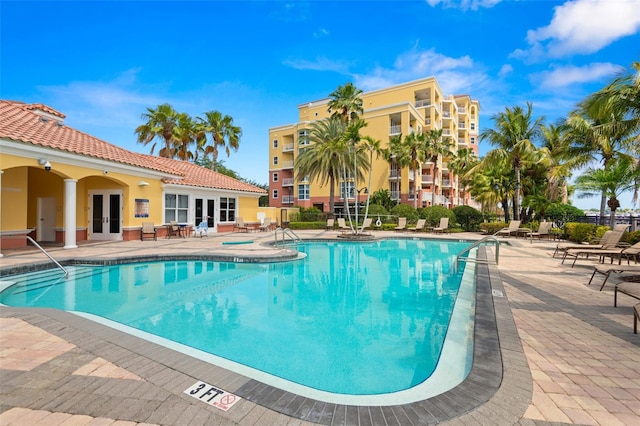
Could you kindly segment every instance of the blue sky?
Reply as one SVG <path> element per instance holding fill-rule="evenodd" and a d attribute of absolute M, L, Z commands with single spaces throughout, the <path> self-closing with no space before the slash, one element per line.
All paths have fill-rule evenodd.
<path fill-rule="evenodd" d="M 19 1 L 5 0 L 0 3 L 0 98 L 44 103 L 66 114 L 66 124 L 131 150 L 148 153 L 148 148 L 137 144 L 133 133 L 146 109 L 167 102 L 195 117 L 214 108 L 231 116 L 243 130 L 240 149 L 224 162 L 244 177 L 265 184 L 268 180 L 268 128 L 297 121 L 297 105 L 326 97 L 338 86 L 350 81 L 364 91 L 435 75 L 446 94 L 469 94 L 481 102 L 480 130 L 492 126 L 491 116 L 507 107 L 533 102 L 535 116 L 544 115 L 550 123 L 567 114 L 582 98 L 600 88 L 640 58 L 640 0 L 515 1 L 507 0 L 345 1 Z M 597 206 L 598 199 L 573 200 L 579 207 Z M 623 198 L 623 207 L 631 207 L 630 197 Z M 491 148 L 485 144 L 480 154 Z"/>

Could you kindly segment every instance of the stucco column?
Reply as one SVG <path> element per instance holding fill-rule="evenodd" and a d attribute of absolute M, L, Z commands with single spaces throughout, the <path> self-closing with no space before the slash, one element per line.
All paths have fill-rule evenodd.
<path fill-rule="evenodd" d="M 0 206 L 2 205 L 1 198 L 1 180 L 2 174 L 5 172 L 1 171 L 0 172 Z M 0 233 L 2 229 L 1 224 L 1 212 L 0 215 Z M 1 252 L 0 254 L 0 258 L 4 257 L 3 256 Z"/>
<path fill-rule="evenodd" d="M 65 179 L 64 195 L 65 199 L 64 206 L 64 238 L 65 242 L 64 249 L 70 249 L 77 248 L 76 241 L 76 186 L 77 180 L 73 179 Z"/>

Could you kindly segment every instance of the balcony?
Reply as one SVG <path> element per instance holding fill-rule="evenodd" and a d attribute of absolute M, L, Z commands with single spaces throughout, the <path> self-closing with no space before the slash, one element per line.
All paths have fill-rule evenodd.
<path fill-rule="evenodd" d="M 401 177 L 401 171 L 398 169 L 392 169 L 390 170 L 389 179 L 397 179 Z"/>
<path fill-rule="evenodd" d="M 443 111 L 442 116 L 444 118 L 451 118 L 452 114 L 448 111 Z"/>
<path fill-rule="evenodd" d="M 421 180 L 422 184 L 433 184 L 434 180 L 433 179 L 433 175 L 429 174 L 423 174 Z"/>
<path fill-rule="evenodd" d="M 451 186 L 451 180 L 449 179 L 443 179 L 442 182 L 442 187 L 445 188 L 450 188 Z"/>
<path fill-rule="evenodd" d="M 444 170 L 448 170 L 448 162 L 444 162 L 443 160 L 441 168 L 444 172 Z"/>
<path fill-rule="evenodd" d="M 450 129 L 442 129 L 442 135 L 445 136 L 451 136 L 452 133 Z"/>
<path fill-rule="evenodd" d="M 290 144 L 284 144 L 283 147 L 283 152 L 293 152 L 294 150 L 294 144 L 292 143 Z"/>
<path fill-rule="evenodd" d="M 294 202 L 294 196 L 288 195 L 282 197 L 282 204 L 293 204 Z"/>
<path fill-rule="evenodd" d="M 463 107 L 459 106 L 458 109 L 458 114 L 466 114 L 467 112 L 466 107 Z"/>
<path fill-rule="evenodd" d="M 399 125 L 393 125 L 391 126 L 390 127 L 390 135 L 396 135 L 401 133 L 401 126 Z"/>
<path fill-rule="evenodd" d="M 285 187 L 289 187 L 293 186 L 294 182 L 294 179 L 292 178 L 284 178 L 282 181 L 282 186 Z"/>
<path fill-rule="evenodd" d="M 458 145 L 462 145 L 466 146 L 467 144 L 466 139 L 464 138 L 458 138 Z"/>
<path fill-rule="evenodd" d="M 294 165 L 294 161 L 282 161 L 282 169 L 293 169 Z"/>
<path fill-rule="evenodd" d="M 425 99 L 421 100 L 416 100 L 415 105 L 416 108 L 426 107 L 431 106 L 431 100 L 429 99 Z"/>
<path fill-rule="evenodd" d="M 459 129 L 466 129 L 466 122 L 462 121 L 461 120 L 458 124 Z"/>

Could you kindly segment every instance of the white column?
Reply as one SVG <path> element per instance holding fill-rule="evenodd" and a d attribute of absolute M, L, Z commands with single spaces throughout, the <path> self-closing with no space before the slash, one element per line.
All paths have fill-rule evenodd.
<path fill-rule="evenodd" d="M 64 206 L 64 238 L 65 242 L 64 249 L 70 249 L 77 248 L 76 241 L 76 186 L 77 180 L 73 179 L 65 179 L 64 195 L 65 199 Z"/>
<path fill-rule="evenodd" d="M 1 205 L 1 177 L 4 172 L 2 171 L 0 171 L 0 207 Z M 1 212 L 0 215 L 0 233 L 2 229 L 1 224 Z M 3 256 L 1 252 L 0 254 L 0 258 L 4 257 Z"/>

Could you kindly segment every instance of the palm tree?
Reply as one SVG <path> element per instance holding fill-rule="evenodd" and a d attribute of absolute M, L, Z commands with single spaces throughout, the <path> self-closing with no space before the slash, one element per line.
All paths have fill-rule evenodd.
<path fill-rule="evenodd" d="M 453 172 L 458 180 L 458 187 L 459 191 L 462 195 L 463 204 L 465 199 L 464 195 L 467 191 L 467 188 L 471 185 L 472 179 L 466 173 L 478 164 L 479 160 L 472 148 L 461 148 L 456 152 L 454 157 L 449 162 L 449 167 Z"/>
<path fill-rule="evenodd" d="M 179 113 L 177 116 L 177 122 L 173 129 L 173 156 L 184 161 L 194 159 L 194 154 L 191 150 L 191 145 L 196 144 L 197 134 L 197 128 L 192 118 L 187 113 Z"/>
<path fill-rule="evenodd" d="M 359 89 L 349 82 L 342 86 L 340 86 L 329 95 L 330 99 L 328 103 L 329 111 L 332 116 L 340 117 L 344 123 L 348 123 L 356 118 L 363 113 L 363 102 L 360 96 L 363 92 Z"/>
<path fill-rule="evenodd" d="M 539 135 L 544 118 L 540 117 L 535 120 L 532 119 L 532 104 L 528 102 L 526 112 L 521 106 L 508 107 L 502 112 L 492 116 L 496 129 L 487 129 L 480 134 L 480 140 L 488 140 L 496 148 L 488 153 L 487 157 L 507 159 L 512 168 L 515 179 L 515 190 L 513 201 L 514 219 L 519 221 L 519 201 L 521 197 L 521 172 L 524 165 L 534 160 L 533 156 L 536 152 L 536 148 L 533 142 Z"/>
<path fill-rule="evenodd" d="M 318 180 L 321 185 L 329 184 L 330 196 L 330 204 L 329 211 L 334 214 L 336 180 L 341 174 L 343 169 L 349 162 L 348 146 L 342 139 L 344 132 L 344 125 L 337 117 L 312 123 L 310 133 L 310 145 L 302 150 L 301 154 L 297 158 L 295 166 L 297 176 L 308 176 L 312 180 Z"/>
<path fill-rule="evenodd" d="M 240 138 L 242 134 L 241 128 L 233 124 L 233 118 L 218 111 L 214 110 L 204 113 L 204 118 L 200 117 L 197 118 L 202 135 L 198 140 L 198 151 L 207 156 L 211 153 L 212 159 L 212 169 L 216 171 L 219 151 L 222 147 L 229 157 L 232 150 L 237 151 L 239 147 Z"/>
<path fill-rule="evenodd" d="M 595 195 L 599 192 L 604 194 L 608 197 L 607 204 L 610 209 L 610 226 L 612 229 L 615 224 L 615 213 L 620 204 L 618 198 L 625 191 L 637 188 L 640 181 L 640 168 L 636 162 L 629 157 L 625 156 L 618 159 L 607 168 L 599 169 L 590 168 L 583 174 L 576 179 L 576 187 L 584 192 L 583 196 L 587 197 Z"/>
<path fill-rule="evenodd" d="M 434 181 L 432 195 L 432 205 L 436 205 L 436 196 L 437 198 L 435 180 L 438 175 L 438 162 L 439 158 L 452 155 L 450 148 L 452 143 L 450 137 L 442 137 L 442 129 L 433 129 L 424 135 L 425 148 L 425 157 L 434 163 Z"/>
<path fill-rule="evenodd" d="M 416 188 L 419 176 L 419 171 L 421 163 L 425 161 L 426 145 L 425 134 L 411 133 L 403 138 L 401 134 L 390 138 L 389 147 L 385 154 L 387 160 L 395 159 L 395 160 L 401 168 L 409 167 L 414 176 L 414 208 L 417 208 L 417 193 Z"/>
<path fill-rule="evenodd" d="M 146 113 L 142 114 L 142 118 L 147 121 L 136 128 L 134 133 L 137 135 L 137 142 L 146 146 L 157 138 L 162 139 L 163 145 L 158 152 L 161 157 L 173 158 L 175 153 L 174 138 L 174 128 L 178 127 L 179 115 L 170 104 L 166 103 L 157 106 L 156 109 L 148 108 Z M 155 141 L 151 148 L 150 154 L 153 155 L 157 144 Z"/>
<path fill-rule="evenodd" d="M 551 202 L 559 201 L 564 204 L 568 204 L 568 182 L 573 170 L 580 167 L 581 159 L 571 155 L 569 141 L 566 136 L 569 129 L 565 123 L 557 125 L 541 126 L 542 147 L 539 149 L 540 157 L 540 163 L 546 171 L 546 196 Z"/>

